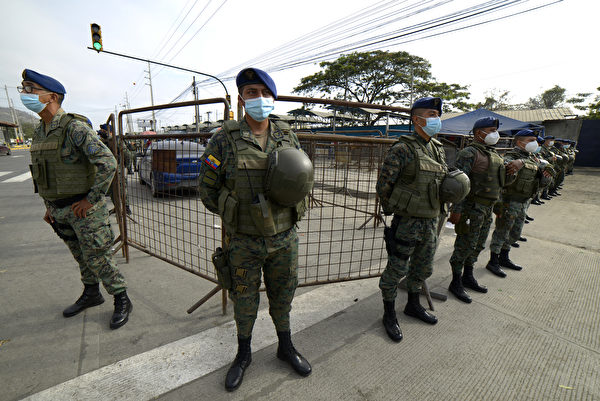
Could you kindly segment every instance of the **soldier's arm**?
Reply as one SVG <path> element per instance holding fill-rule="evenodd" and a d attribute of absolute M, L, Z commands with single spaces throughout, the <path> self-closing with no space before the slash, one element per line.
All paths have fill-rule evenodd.
<path fill-rule="evenodd" d="M 199 192 L 202 201 L 206 208 L 212 212 L 218 214 L 218 201 L 220 193 L 225 181 L 225 170 L 227 163 L 224 152 L 224 145 L 227 140 L 223 131 L 219 131 L 212 136 L 201 159 L 200 179 Z"/>
<path fill-rule="evenodd" d="M 506 168 L 505 182 L 504 186 L 508 186 L 512 184 L 516 181 L 517 174 L 519 169 L 524 165 L 524 163 L 517 154 L 512 153 L 508 151 L 503 157 Z M 519 166 L 517 170 L 513 173 L 510 172 L 511 163 Z"/>
<path fill-rule="evenodd" d="M 403 143 L 399 143 L 392 146 L 388 151 L 384 159 L 378 179 L 376 187 L 376 191 L 380 198 L 389 198 L 396 182 L 402 171 L 411 160 L 412 160 L 413 156 L 407 146 Z"/>
<path fill-rule="evenodd" d="M 96 203 L 101 200 L 109 188 L 115 174 L 117 166 L 117 162 L 111 151 L 102 142 L 97 134 L 86 123 L 75 120 L 68 126 L 67 136 L 68 140 L 78 149 L 82 152 L 85 157 L 96 167 L 96 172 L 93 184 L 87 196 L 87 200 L 92 204 Z"/>
<path fill-rule="evenodd" d="M 461 150 L 457 155 L 455 165 L 456 168 L 464 172 L 465 174 L 470 176 L 472 169 L 476 156 L 476 150 L 471 147 L 468 147 Z M 464 207 L 465 199 L 464 199 L 458 203 L 452 205 L 451 209 L 451 213 L 459 214 L 463 212 Z"/>

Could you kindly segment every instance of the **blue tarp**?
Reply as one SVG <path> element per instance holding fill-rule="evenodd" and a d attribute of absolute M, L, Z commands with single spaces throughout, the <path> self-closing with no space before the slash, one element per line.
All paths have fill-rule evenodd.
<path fill-rule="evenodd" d="M 447 119 L 442 121 L 441 133 L 469 134 L 476 120 L 485 117 L 491 117 L 499 119 L 500 123 L 498 131 L 504 134 L 512 135 L 521 129 L 527 128 L 532 129 L 543 129 L 543 127 L 538 125 L 513 119 L 504 116 L 485 109 L 477 109 L 477 110 L 455 117 Z"/>

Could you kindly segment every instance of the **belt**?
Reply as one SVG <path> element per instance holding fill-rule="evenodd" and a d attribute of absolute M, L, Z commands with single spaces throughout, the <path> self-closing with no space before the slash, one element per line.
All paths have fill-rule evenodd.
<path fill-rule="evenodd" d="M 481 204 L 487 206 L 492 206 L 499 201 L 497 200 L 499 199 L 490 199 L 477 196 L 468 196 L 466 199 L 473 202 Z"/>
<path fill-rule="evenodd" d="M 66 198 L 57 199 L 51 200 L 47 200 L 49 204 L 56 208 L 63 208 L 70 205 L 83 199 L 87 196 L 87 192 L 83 194 L 79 194 Z"/>

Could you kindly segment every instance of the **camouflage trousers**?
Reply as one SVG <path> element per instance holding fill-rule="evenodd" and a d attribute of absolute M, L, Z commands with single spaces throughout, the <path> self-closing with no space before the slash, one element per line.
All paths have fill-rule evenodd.
<path fill-rule="evenodd" d="M 503 202 L 497 210 L 501 213 L 496 217 L 495 228 L 490 245 L 490 249 L 492 253 L 500 253 L 501 250 L 509 250 L 512 244 L 520 238 L 524 224 L 528 202 L 520 202 L 512 201 L 510 202 Z"/>
<path fill-rule="evenodd" d="M 455 240 L 453 253 L 450 259 L 450 263 L 453 272 L 462 273 L 463 266 L 474 266 L 481 251 L 485 248 L 485 244 L 491 227 L 493 210 L 493 205 L 488 206 L 472 201 L 466 201 L 461 216 L 459 223 L 456 224 L 455 229 L 457 236 Z"/>
<path fill-rule="evenodd" d="M 56 223 L 56 229 L 70 250 L 73 256 L 79 265 L 81 276 L 81 281 L 85 284 L 95 284 L 101 281 L 109 294 L 113 295 L 125 291 L 127 287 L 124 277 L 118 269 L 112 255 L 111 248 L 114 239 L 114 235 L 110 224 L 106 202 L 103 198 L 89 209 L 85 218 L 76 217 L 69 206 L 61 208 L 50 208 L 50 212 Z"/>
<path fill-rule="evenodd" d="M 396 242 L 393 247 L 392 254 L 388 253 L 388 262 L 379 282 L 379 287 L 382 292 L 382 296 L 385 301 L 392 301 L 396 298 L 398 285 L 401 279 L 406 276 L 407 291 L 411 293 L 420 292 L 424 281 L 431 276 L 433 269 L 433 260 L 437 245 L 437 232 L 438 218 L 421 218 L 402 216 L 395 216 L 398 225 L 395 234 Z"/>
<path fill-rule="evenodd" d="M 269 302 L 269 312 L 277 331 L 290 331 L 290 315 L 291 305 L 298 282 L 297 274 L 298 258 L 298 239 L 295 227 L 271 237 L 264 237 L 241 234 L 234 234 L 230 237 L 228 247 L 228 260 L 231 271 L 232 285 L 229 295 L 234 304 L 234 317 L 236 322 L 238 337 L 247 338 L 251 336 L 259 305 L 259 289 L 261 285 L 261 275 L 264 275 L 266 291 Z"/>

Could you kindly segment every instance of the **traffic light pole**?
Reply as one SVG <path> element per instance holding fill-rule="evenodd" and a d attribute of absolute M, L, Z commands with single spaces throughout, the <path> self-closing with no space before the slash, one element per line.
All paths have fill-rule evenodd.
<path fill-rule="evenodd" d="M 154 64 L 176 69 L 193 73 L 209 77 L 214 79 L 218 81 L 223 87 L 225 91 L 226 95 L 226 100 L 230 110 L 231 108 L 231 101 L 230 96 L 224 83 L 217 77 L 213 75 L 193 70 L 186 68 L 176 66 L 151 60 L 115 52 L 108 51 L 103 49 L 99 51 L 92 47 L 86 47 L 90 50 L 100 53 L 100 52 L 136 60 Z"/>

